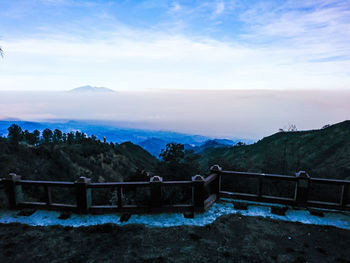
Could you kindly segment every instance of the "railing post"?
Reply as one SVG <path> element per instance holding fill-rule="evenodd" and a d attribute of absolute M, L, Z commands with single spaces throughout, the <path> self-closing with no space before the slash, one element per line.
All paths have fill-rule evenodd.
<path fill-rule="evenodd" d="M 296 175 L 297 179 L 295 195 L 295 200 L 297 204 L 298 205 L 305 206 L 307 203 L 308 198 L 309 184 L 310 176 L 304 171 L 299 171 Z"/>
<path fill-rule="evenodd" d="M 92 202 L 91 195 L 91 190 L 92 189 L 88 188 L 88 184 L 90 184 L 91 180 L 90 178 L 82 177 L 81 177 L 76 181 L 75 182 L 76 196 L 77 208 L 77 212 L 80 213 L 88 213 L 90 207 Z"/>
<path fill-rule="evenodd" d="M 160 207 L 162 204 L 162 194 L 161 190 L 163 179 L 162 177 L 158 176 L 154 176 L 150 178 L 150 182 L 151 200 L 151 208 L 154 207 Z"/>
<path fill-rule="evenodd" d="M 204 210 L 204 197 L 205 199 L 204 192 L 204 185 L 205 181 L 202 175 L 196 175 L 192 177 L 193 186 L 192 191 L 192 200 L 195 212 L 203 212 Z"/>
<path fill-rule="evenodd" d="M 122 192 L 122 188 L 120 185 L 117 189 L 117 199 L 118 209 L 122 208 L 123 205 L 122 194 L 123 196 Z"/>
<path fill-rule="evenodd" d="M 258 178 L 258 187 L 257 191 L 258 199 L 260 200 L 262 196 L 263 186 L 263 179 L 265 175 L 266 174 L 260 174 Z"/>
<path fill-rule="evenodd" d="M 45 186 L 46 200 L 47 207 L 48 205 L 49 207 L 52 203 L 52 196 L 51 187 L 47 186 Z"/>
<path fill-rule="evenodd" d="M 21 176 L 17 175 L 14 173 L 10 173 L 5 179 L 4 181 L 6 194 L 7 194 L 8 204 L 8 208 L 14 209 L 17 207 L 18 203 L 20 203 L 22 199 L 22 186 L 20 185 L 16 185 L 16 181 L 17 181 L 21 180 Z"/>
<path fill-rule="evenodd" d="M 214 183 L 213 192 L 214 193 L 217 195 L 216 198 L 218 201 L 220 197 L 221 185 L 221 174 L 222 168 L 218 165 L 214 165 L 210 167 L 210 172 L 217 175 L 217 177 Z"/>
<path fill-rule="evenodd" d="M 340 206 L 343 208 L 345 208 L 347 204 L 350 200 L 346 200 L 348 199 L 349 186 L 348 184 L 344 184 L 342 187 L 341 193 Z"/>

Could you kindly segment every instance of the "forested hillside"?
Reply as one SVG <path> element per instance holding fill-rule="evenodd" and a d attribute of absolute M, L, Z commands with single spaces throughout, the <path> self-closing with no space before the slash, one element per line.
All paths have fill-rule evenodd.
<path fill-rule="evenodd" d="M 130 142 L 118 144 L 102 142 L 93 135 L 87 137 L 82 131 L 63 133 L 57 129 L 52 131 L 46 127 L 41 134 L 37 129 L 31 132 L 27 130 L 23 131 L 18 125 L 14 124 L 8 128 L 8 137 L 0 137 L 0 179 L 10 173 L 15 173 L 21 175 L 22 179 L 39 180 L 66 181 L 73 182 L 81 176 L 91 178 L 92 182 L 137 181 L 148 181 L 152 175 L 162 176 L 166 180 L 180 180 L 185 179 L 190 180 L 192 176 L 198 173 L 198 166 L 196 162 L 199 157 L 191 152 L 184 151 L 184 144 L 169 143 L 161 154 L 161 161 L 142 148 Z M 148 192 L 140 191 L 133 189 L 123 190 L 124 202 L 139 203 L 148 203 Z M 163 193 L 165 204 L 177 199 L 187 201 L 190 197 L 191 191 L 182 192 L 175 187 Z M 114 203 L 115 199 L 115 192 L 111 189 L 107 191 L 94 190 L 94 204 Z M 23 186 L 24 200 L 41 201 L 45 200 L 45 192 L 43 188 L 27 188 Z M 54 195 L 57 202 L 75 202 L 74 192 L 55 189 Z"/>
<path fill-rule="evenodd" d="M 0 178 L 11 172 L 13 172 L 21 175 L 27 179 L 69 181 L 73 181 L 82 176 L 90 177 L 94 182 L 109 181 L 126 181 L 145 173 L 143 171 L 153 172 L 158 160 L 140 147 L 129 142 L 117 144 L 102 142 L 94 136 L 87 137 L 83 132 L 77 132 L 63 133 L 57 129 L 53 131 L 46 129 L 41 133 L 35 129 L 33 132 L 23 131 L 18 125 L 12 125 L 9 129 L 9 133 L 7 138 L 0 138 Z"/>
<path fill-rule="evenodd" d="M 146 172 L 162 176 L 166 179 L 189 179 L 197 173 L 207 174 L 210 166 L 217 163 L 227 170 L 288 174 L 293 174 L 297 171 L 304 170 L 314 177 L 350 179 L 350 120 L 318 130 L 304 131 L 280 132 L 265 138 L 251 145 L 238 144 L 232 147 L 224 148 L 208 148 L 198 154 L 185 150 L 184 145 L 174 143 L 168 144 L 162 153 L 160 161 L 140 147 L 129 142 L 117 144 L 102 142 L 93 135 L 88 137 L 82 132 L 75 132 L 63 133 L 57 129 L 53 131 L 46 129 L 41 133 L 36 130 L 30 132 L 26 130 L 22 131 L 20 127 L 16 125 L 11 126 L 7 137 L 0 138 L 0 177 L 4 176 L 10 172 L 14 172 L 22 175 L 27 179 L 73 181 L 82 176 L 90 177 L 94 181 L 121 181 L 146 179 Z"/>
<path fill-rule="evenodd" d="M 320 130 L 302 131 L 283 131 L 262 139 L 255 144 L 236 146 L 229 148 L 222 148 L 208 149 L 201 153 L 200 164 L 202 171 L 204 171 L 213 164 L 218 164 L 227 170 L 245 171 L 271 173 L 288 174 L 295 174 L 295 171 L 304 170 L 314 177 L 346 179 L 350 179 L 350 121 L 346 121 L 330 126 L 326 126 Z"/>

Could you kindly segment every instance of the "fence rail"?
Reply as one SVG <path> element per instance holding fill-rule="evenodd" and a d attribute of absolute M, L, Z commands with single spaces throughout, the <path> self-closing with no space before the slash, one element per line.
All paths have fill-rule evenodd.
<path fill-rule="evenodd" d="M 327 209 L 350 210 L 350 198 L 349 194 L 350 182 L 349 180 L 340 180 L 332 179 L 314 178 L 310 177 L 307 173 L 303 171 L 296 173 L 296 176 L 281 175 L 258 173 L 239 172 L 231 171 L 220 171 L 219 173 L 221 177 L 238 177 L 243 180 L 249 178 L 255 178 L 257 181 L 255 185 L 256 191 L 255 193 L 238 192 L 226 190 L 227 191 L 219 191 L 220 196 L 225 197 L 261 202 L 265 202 L 278 203 L 287 205 L 323 208 Z M 276 195 L 263 194 L 263 189 L 268 179 L 272 179 L 278 182 L 285 181 L 295 183 L 293 195 L 289 197 L 276 196 Z M 319 192 L 319 197 L 326 199 L 330 199 L 330 195 L 336 195 L 340 202 L 333 202 L 329 200 L 313 200 L 309 193 L 312 188 L 316 184 L 321 184 L 329 187 L 338 185 L 340 194 L 337 196 L 335 191 L 331 193 Z"/>
<path fill-rule="evenodd" d="M 8 199 L 8 208 L 31 208 L 61 210 L 68 210 L 80 213 L 98 213 L 121 212 L 139 213 L 156 212 L 203 212 L 221 197 L 227 197 L 237 199 L 276 203 L 295 206 L 326 208 L 327 209 L 350 210 L 350 199 L 349 195 L 350 181 L 329 179 L 312 178 L 305 172 L 299 172 L 294 176 L 230 171 L 223 171 L 217 164 L 210 168 L 210 175 L 205 178 L 199 175 L 194 176 L 190 181 L 163 181 L 163 177 L 155 176 L 151 177 L 149 181 L 139 182 L 117 182 L 91 183 L 89 178 L 81 177 L 75 182 L 21 180 L 19 175 L 11 174 L 6 178 L 0 178 L 0 188 L 5 189 Z M 188 204 L 179 203 L 165 204 L 163 192 L 168 186 L 182 189 L 190 189 L 192 194 Z M 125 204 L 125 191 L 140 188 L 148 189 L 149 201 L 142 204 Z M 93 204 L 93 197 L 92 190 L 103 189 L 114 190 L 117 197 L 115 203 L 101 204 Z M 44 188 L 44 201 L 39 202 L 27 201 L 22 198 L 22 186 L 40 187 Z M 53 202 L 52 188 L 71 189 L 75 196 L 75 204 Z M 224 181 L 234 179 L 243 182 L 248 179 L 256 181 L 248 185 L 255 191 L 237 191 L 233 189 L 222 189 L 227 187 Z M 318 184 L 328 187 L 337 187 L 339 193 L 335 194 L 337 201 L 335 202 L 326 192 L 319 191 L 322 200 L 314 198 L 311 193 Z M 293 193 L 287 196 L 283 196 L 266 192 L 272 186 L 283 182 L 290 182 L 289 189 Z M 278 192 L 284 192 L 282 187 Z M 267 181 L 273 180 L 272 184 Z M 230 183 L 233 187 L 237 185 Z"/>
<path fill-rule="evenodd" d="M 120 212 L 140 213 L 153 212 L 183 212 L 187 211 L 194 212 L 202 212 L 214 202 L 219 197 L 218 192 L 212 193 L 215 188 L 209 187 L 217 181 L 218 174 L 212 174 L 207 179 L 199 175 L 193 177 L 191 181 L 164 181 L 161 177 L 157 176 L 151 177 L 149 182 L 119 182 L 91 183 L 90 178 L 81 177 L 75 182 L 45 181 L 22 180 L 20 175 L 10 174 L 7 178 L 0 179 L 0 185 L 5 189 L 8 199 L 8 208 L 26 208 L 62 210 L 68 210 L 80 213 L 97 213 Z M 169 186 L 178 187 L 182 189 L 187 187 L 193 192 L 190 200 L 190 204 L 166 204 L 163 202 L 162 189 Z M 124 204 L 125 197 L 123 192 L 129 189 L 138 189 L 140 188 L 147 188 L 150 195 L 150 200 L 145 204 Z M 93 197 L 92 190 L 96 189 L 107 189 L 116 191 L 117 198 L 115 204 L 93 205 Z M 57 203 L 53 202 L 52 193 L 52 189 L 57 187 L 62 188 L 73 189 L 76 204 Z M 22 186 L 27 187 L 43 187 L 45 195 L 44 201 L 38 202 L 24 200 Z"/>

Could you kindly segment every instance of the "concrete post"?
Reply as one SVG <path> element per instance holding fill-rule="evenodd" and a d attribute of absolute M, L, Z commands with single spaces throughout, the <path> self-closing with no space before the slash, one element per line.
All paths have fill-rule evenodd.
<path fill-rule="evenodd" d="M 309 185 L 309 181 L 310 177 L 305 171 L 299 171 L 296 175 L 297 179 L 295 195 L 295 200 L 297 204 L 298 205 L 302 206 L 306 206 L 308 198 Z"/>
<path fill-rule="evenodd" d="M 77 211 L 79 213 L 88 213 L 90 207 L 92 203 L 91 193 L 91 189 L 87 187 L 91 182 L 91 178 L 81 177 L 76 181 L 75 182 L 76 193 Z"/>
<path fill-rule="evenodd" d="M 192 177 L 193 186 L 192 195 L 192 200 L 194 208 L 194 211 L 199 212 L 203 212 L 204 210 L 204 197 L 205 199 L 204 192 L 204 185 L 205 181 L 202 175 L 196 175 Z"/>
<path fill-rule="evenodd" d="M 350 200 L 346 200 L 348 199 L 349 187 L 349 186 L 350 185 L 346 184 L 342 186 L 341 194 L 340 205 L 343 209 L 344 208 L 348 205 L 347 204 Z"/>
<path fill-rule="evenodd" d="M 220 197 L 221 185 L 221 174 L 222 168 L 218 165 L 214 165 L 210 167 L 210 172 L 214 174 L 217 174 L 217 178 L 214 183 L 214 187 L 212 189 L 214 194 L 215 193 L 217 195 L 217 199 L 218 201 Z"/>
<path fill-rule="evenodd" d="M 151 200 L 151 207 L 159 207 L 163 204 L 161 188 L 162 186 L 163 178 L 159 176 L 154 176 L 150 178 L 150 182 Z"/>
<path fill-rule="evenodd" d="M 13 209 L 15 209 L 20 202 L 22 201 L 22 186 L 20 185 L 16 185 L 16 182 L 20 180 L 21 180 L 21 176 L 15 174 L 15 173 L 10 173 L 7 177 L 6 176 L 4 181 L 5 185 L 5 189 L 8 201 L 8 208 Z"/>

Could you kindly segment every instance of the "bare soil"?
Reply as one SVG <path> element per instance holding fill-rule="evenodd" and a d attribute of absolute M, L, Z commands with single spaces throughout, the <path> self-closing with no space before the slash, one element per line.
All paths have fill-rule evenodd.
<path fill-rule="evenodd" d="M 37 227 L 19 224 L 0 224 L 0 263 L 33 262 L 37 263 L 44 262 L 173 262 L 279 262 L 287 263 L 292 262 L 298 263 L 305 262 L 336 262 L 343 263 L 350 262 L 350 231 L 336 228 L 272 220 L 260 217 L 246 217 L 238 215 L 227 215 L 219 218 L 213 223 L 202 227 L 186 226 L 163 228 L 148 228 L 142 225 L 129 225 L 121 227 L 113 224 L 109 224 L 78 228 L 57 226 Z"/>

